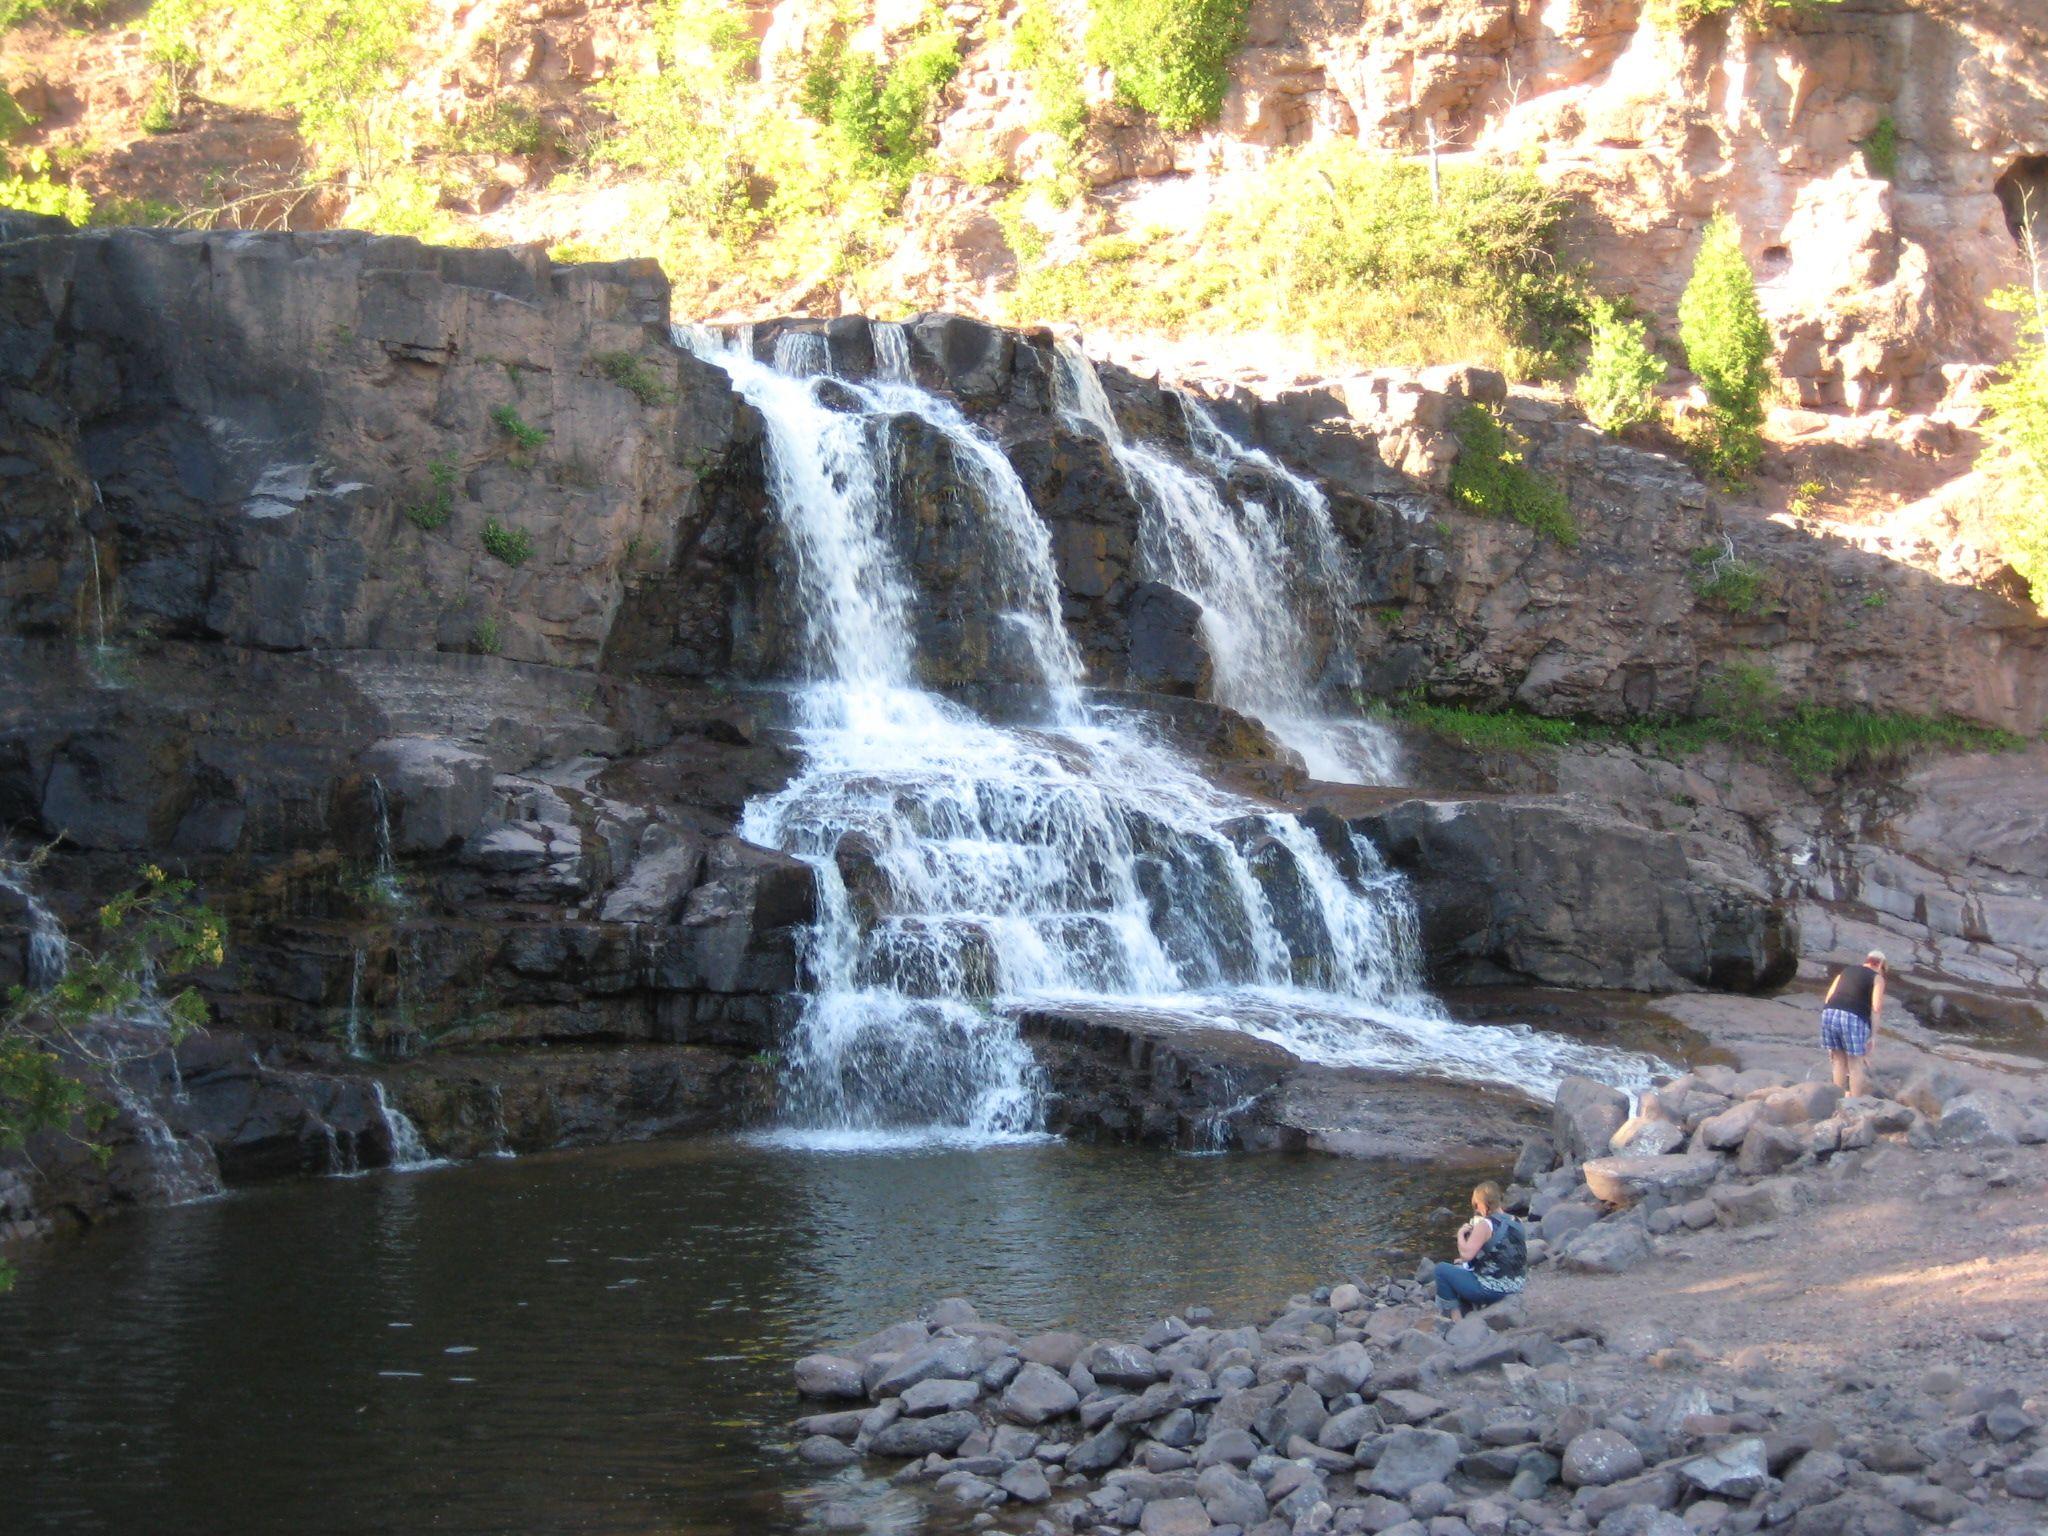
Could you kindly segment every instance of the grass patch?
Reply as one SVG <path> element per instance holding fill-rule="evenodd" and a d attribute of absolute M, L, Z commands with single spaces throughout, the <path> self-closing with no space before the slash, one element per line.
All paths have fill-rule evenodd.
<path fill-rule="evenodd" d="M 651 406 L 670 402 L 674 397 L 673 393 L 645 361 L 626 351 L 609 351 L 594 355 L 593 361 L 602 376 L 634 396 L 642 405 Z"/>
<path fill-rule="evenodd" d="M 502 625 L 495 616 L 485 616 L 477 621 L 472 630 L 472 645 L 479 654 L 498 655 L 502 644 Z"/>
<path fill-rule="evenodd" d="M 1701 600 L 1740 617 L 1754 615 L 1761 609 L 1769 594 L 1768 576 L 1764 568 L 1735 556 L 1732 546 L 1709 544 L 1696 549 L 1691 557 L 1694 570 L 1692 581 L 1693 590 Z"/>
<path fill-rule="evenodd" d="M 524 530 L 509 527 L 492 518 L 487 520 L 481 531 L 480 538 L 486 551 L 501 562 L 515 568 L 524 564 L 534 553 L 535 545 L 531 534 Z"/>
<path fill-rule="evenodd" d="M 1493 411 L 1475 402 L 1467 405 L 1453 424 L 1461 442 L 1449 485 L 1452 497 L 1466 509 L 1486 515 L 1510 518 L 1569 549 L 1578 547 L 1579 535 L 1564 490 L 1523 463 L 1521 448 L 1512 439 L 1508 428 Z"/>
<path fill-rule="evenodd" d="M 549 432 L 526 423 L 514 406 L 508 404 L 493 408 L 490 414 L 495 425 L 515 442 L 517 455 L 523 462 L 524 456 L 539 448 L 549 437 Z"/>
<path fill-rule="evenodd" d="M 1897 126 L 1893 117 L 1887 114 L 1881 117 L 1868 136 L 1858 142 L 1866 169 L 1871 175 L 1888 180 L 1896 179 L 1898 168 L 1898 151 Z"/>
<path fill-rule="evenodd" d="M 430 486 L 424 498 L 405 507 L 405 515 L 417 528 L 427 532 L 437 530 L 448 522 L 453 510 L 454 489 L 458 474 L 456 466 L 446 459 L 433 461 L 429 467 Z"/>

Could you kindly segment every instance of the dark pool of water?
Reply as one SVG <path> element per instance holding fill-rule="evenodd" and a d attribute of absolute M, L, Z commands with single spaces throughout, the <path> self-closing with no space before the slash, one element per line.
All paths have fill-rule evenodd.
<path fill-rule="evenodd" d="M 836 1154 L 720 1142 L 651 1145 L 263 1190 L 208 1204 L 139 1214 L 27 1256 L 16 1291 L 0 1299 L 0 1529 L 147 1536 L 363 1533 L 763 1533 L 800 1530 L 821 1497 L 855 1493 L 891 1524 L 908 1501 L 842 1480 L 823 1485 L 770 1443 L 787 1435 L 789 1361 L 822 1342 L 851 1340 L 946 1294 L 969 1295 L 987 1318 L 1030 1331 L 1063 1324 L 1101 1332 L 1198 1302 L 1240 1318 L 1357 1264 L 1374 1247 L 1434 1240 L 1428 1213 L 1457 1195 L 1441 1175 L 1329 1158 L 1188 1156 L 1054 1144 L 892 1154 Z"/>

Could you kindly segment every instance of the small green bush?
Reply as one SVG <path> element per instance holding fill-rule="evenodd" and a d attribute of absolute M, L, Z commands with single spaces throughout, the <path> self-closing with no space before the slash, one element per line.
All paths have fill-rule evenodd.
<path fill-rule="evenodd" d="M 1245 40 L 1249 0 L 1091 0 L 1087 44 L 1090 58 L 1111 69 L 1119 99 L 1154 116 L 1169 132 L 1185 132 L 1215 120 L 1229 85 L 1228 65 Z"/>
<path fill-rule="evenodd" d="M 505 434 L 512 438 L 520 451 L 529 452 L 539 447 L 547 441 L 550 433 L 525 422 L 515 407 L 507 404 L 492 408 L 491 419 Z"/>
<path fill-rule="evenodd" d="M 492 518 L 486 521 L 479 536 L 486 551 L 501 562 L 515 568 L 526 562 L 534 552 L 535 545 L 531 534 L 524 530 L 509 527 Z"/>
<path fill-rule="evenodd" d="M 1037 127 L 1061 141 L 1071 153 L 1086 133 L 1088 109 L 1083 88 L 1082 72 L 1085 59 L 1083 47 L 1053 0 L 1024 0 L 1012 25 L 1012 65 L 1028 73 L 1038 110 Z"/>
<path fill-rule="evenodd" d="M 494 616 L 485 616 L 477 621 L 472 630 L 472 643 L 478 652 L 489 655 L 499 654 L 502 642 L 501 622 Z"/>
<path fill-rule="evenodd" d="M 94 200 L 85 190 L 72 184 L 53 180 L 50 173 L 51 162 L 48 153 L 40 149 L 31 149 L 21 156 L 20 163 L 8 174 L 0 175 L 0 208 L 59 217 L 74 225 L 82 226 L 91 221 L 95 207 Z M 0 171 L 8 170 L 4 163 L 0 163 Z"/>
<path fill-rule="evenodd" d="M 814 119 L 830 126 L 859 171 L 889 184 L 898 198 L 928 151 L 928 121 L 939 92 L 957 73 L 960 61 L 960 38 L 943 16 L 934 15 L 886 69 L 877 59 L 846 46 L 846 20 L 832 29 L 807 65 L 799 95 L 800 106 Z"/>
<path fill-rule="evenodd" d="M 420 530 L 430 532 L 438 529 L 447 523 L 453 511 L 455 485 L 458 473 L 455 464 L 446 460 L 437 460 L 429 465 L 430 488 L 423 499 L 405 507 L 405 516 Z"/>
<path fill-rule="evenodd" d="M 1692 272 L 1679 304 L 1680 335 L 1691 370 L 1699 379 L 1709 401 L 1704 421 L 1693 428 L 1692 445 L 1708 469 L 1730 482 L 1745 478 L 1761 459 L 1765 393 L 1770 383 L 1771 336 L 1757 299 L 1753 275 L 1742 253 L 1736 228 L 1725 213 L 1717 213 L 1706 227 Z"/>
<path fill-rule="evenodd" d="M 642 405 L 651 406 L 666 403 L 673 399 L 673 393 L 660 379 L 646 362 L 631 353 L 623 351 L 608 351 L 594 355 L 593 361 L 603 377 L 634 396 Z"/>
<path fill-rule="evenodd" d="M 2048 607 L 2048 292 L 2038 280 L 2032 289 L 2015 288 L 1999 294 L 1994 303 L 2020 316 L 2018 345 L 1996 383 L 1983 393 L 1990 413 L 1985 426 L 1989 435 L 2006 453 L 2017 479 L 2016 494 L 2009 498 L 2001 522 L 2005 557 L 2029 586 L 2035 603 Z"/>
<path fill-rule="evenodd" d="M 445 137 L 446 146 L 455 153 L 530 156 L 542 154 L 556 147 L 556 137 L 544 119 L 531 107 L 518 102 L 493 100 L 449 129 Z"/>
<path fill-rule="evenodd" d="M 250 87 L 272 93 L 278 103 L 298 113 L 298 129 L 323 167 L 347 166 L 363 179 L 374 177 L 401 148 L 393 120 L 404 67 L 425 0 L 251 0 L 235 10 L 250 46 L 247 63 Z"/>
<path fill-rule="evenodd" d="M 1733 614 L 1747 616 L 1757 614 L 1767 597 L 1767 576 L 1763 569 L 1736 556 L 1730 546 L 1709 544 L 1693 551 L 1692 561 L 1695 568 L 1692 584 L 1695 592 L 1703 601 L 1716 605 Z"/>
<path fill-rule="evenodd" d="M 1579 379 L 1575 390 L 1590 422 L 1612 436 L 1658 416 L 1656 386 L 1664 379 L 1668 365 L 1650 349 L 1645 322 L 1625 315 L 1613 303 L 1595 299 L 1591 305 L 1592 331 L 1586 370 Z"/>
<path fill-rule="evenodd" d="M 1866 169 L 1871 175 L 1891 180 L 1896 178 L 1898 166 L 1897 127 L 1894 118 L 1888 114 L 1881 117 L 1868 136 L 1859 142 Z"/>
<path fill-rule="evenodd" d="M 1492 411 L 1476 402 L 1467 405 L 1453 423 L 1461 444 L 1452 471 L 1450 487 L 1452 498 L 1467 509 L 1487 515 L 1509 517 L 1568 548 L 1575 548 L 1580 538 L 1564 490 L 1526 465 L 1504 422 Z"/>

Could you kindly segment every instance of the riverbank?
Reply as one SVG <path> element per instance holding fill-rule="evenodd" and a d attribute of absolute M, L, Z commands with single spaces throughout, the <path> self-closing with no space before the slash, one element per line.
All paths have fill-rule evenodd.
<path fill-rule="evenodd" d="M 1289 1299 L 1256 1327 L 1194 1307 L 1121 1341 L 1061 1332 L 1020 1338 L 959 1299 L 796 1369 L 814 1411 L 797 1422 L 796 1455 L 847 1479 L 824 1524 L 862 1528 L 862 1499 L 887 1486 L 923 1488 L 940 1512 L 1018 1530 L 1281 1536 L 1490 1536 L 1593 1529 L 1605 1536 L 1705 1536 L 1783 1527 L 1798 1536 L 1902 1536 L 1925 1529 L 2037 1534 L 2048 1517 L 2048 1393 L 2048 1221 L 2039 1202 L 2048 1171 L 2044 1108 L 1921 1071 L 1888 1099 L 1841 1101 L 1831 1086 L 1708 1067 L 1647 1095 L 1633 1118 L 1597 1085 L 1573 1079 L 1559 1093 L 1550 1136 L 1525 1148 L 1509 1200 L 1531 1217 L 1535 1266 L 1527 1293 L 1438 1334 L 1422 1271 L 1361 1275 Z"/>

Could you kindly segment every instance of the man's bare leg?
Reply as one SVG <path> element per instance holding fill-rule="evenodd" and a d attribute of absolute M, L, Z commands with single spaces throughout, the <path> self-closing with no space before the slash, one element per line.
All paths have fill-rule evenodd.
<path fill-rule="evenodd" d="M 1832 1080 L 1835 1086 L 1843 1089 L 1846 1093 L 1850 1091 L 1851 1075 L 1850 1058 L 1846 1052 L 1838 1050 L 1830 1050 L 1828 1054 L 1830 1062 Z"/>
<path fill-rule="evenodd" d="M 1865 1055 L 1847 1057 L 1847 1090 L 1850 1097 L 1867 1097 L 1868 1090 Z"/>

